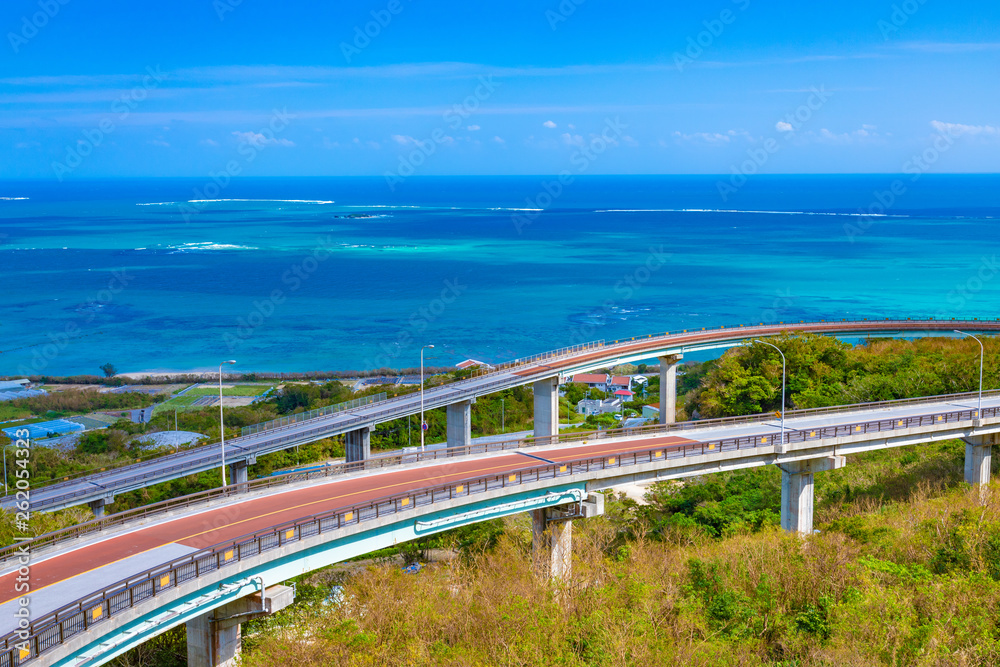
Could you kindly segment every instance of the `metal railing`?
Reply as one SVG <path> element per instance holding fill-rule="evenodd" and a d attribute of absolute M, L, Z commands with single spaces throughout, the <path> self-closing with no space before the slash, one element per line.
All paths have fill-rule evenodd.
<path fill-rule="evenodd" d="M 386 400 L 387 394 L 383 392 L 376 395 L 361 398 L 278 418 L 269 421 L 241 428 L 241 438 L 251 435 L 316 418 L 346 411 Z"/>
<path fill-rule="evenodd" d="M 853 325 L 860 325 L 860 333 L 871 330 L 902 329 L 946 330 L 957 327 L 1000 331 L 1000 318 L 989 320 L 975 318 L 970 320 L 896 320 L 887 319 L 833 320 L 829 321 L 729 326 L 716 329 L 684 330 L 618 340 L 610 344 L 603 340 L 569 347 L 507 362 L 486 373 L 490 375 L 537 364 L 542 361 L 554 361 L 592 350 L 609 351 L 628 350 L 633 353 L 651 343 L 674 342 L 683 347 L 683 340 L 667 342 L 667 338 L 707 335 L 722 331 L 746 333 L 746 337 L 796 331 L 823 330 L 842 332 Z M 331 437 L 356 426 L 387 417 L 392 418 L 406 416 L 388 408 L 330 426 L 298 433 L 293 437 L 270 439 L 263 443 L 242 443 L 243 437 L 229 441 L 241 449 L 232 460 L 239 460 L 242 454 L 265 454 L 320 437 Z M 480 377 L 472 377 L 432 389 L 427 402 L 428 409 L 442 406 L 454 401 L 485 393 L 492 389 L 513 386 L 524 383 L 524 376 L 507 378 L 479 385 Z M 154 461 L 158 464 L 172 460 L 192 461 L 188 458 L 200 450 L 213 448 L 217 442 L 139 463 L 87 476 L 87 480 L 99 480 L 118 475 L 130 469 L 143 469 Z M 182 464 L 116 481 L 109 491 L 128 490 L 137 483 L 168 476 L 184 469 Z M 95 495 L 93 489 L 66 493 L 62 497 L 43 500 L 36 506 L 40 509 L 61 504 L 79 497 Z M 412 393 L 379 401 L 380 405 L 396 405 L 399 401 L 413 400 Z M 299 427 L 297 422 L 267 430 L 264 434 Z M 195 458 L 189 465 L 192 470 L 205 463 L 210 456 Z M 49 490 L 74 482 L 63 481 L 43 487 Z M 471 383 L 478 383 L 475 392 L 462 391 Z M 538 375 L 543 375 L 553 369 L 539 368 Z M 248 438 L 261 437 L 259 433 L 244 436 Z M 322 419 L 332 415 L 323 415 L 314 419 Z"/>
<path fill-rule="evenodd" d="M 306 471 L 297 471 L 204 491 L 117 513 L 51 532 L 22 543 L 34 550 L 62 543 L 134 521 L 183 509 L 213 500 L 229 498 L 287 485 L 361 472 L 378 470 L 461 456 L 468 456 L 618 437 L 652 437 L 657 435 L 773 421 L 777 418 L 771 413 L 614 429 L 522 438 L 413 452 L 399 452 L 357 462 L 325 465 Z M 786 421 L 812 416 L 885 409 L 896 407 L 976 399 L 978 391 L 958 394 L 786 411 Z M 17 556 L 20 544 L 0 548 L 0 563 Z M 983 392 L 983 397 L 999 397 L 1000 389 Z M 214 463 L 216 458 L 208 457 Z"/>
<path fill-rule="evenodd" d="M 369 502 L 336 509 L 281 524 L 212 546 L 177 560 L 157 566 L 69 604 L 32 622 L 23 636 L 15 631 L 3 637 L 0 649 L 0 667 L 12 667 L 26 663 L 73 637 L 168 590 L 212 572 L 237 565 L 245 559 L 258 556 L 287 544 L 391 515 L 405 513 L 419 507 L 494 490 L 565 477 L 720 452 L 774 446 L 774 435 L 752 435 L 704 442 L 652 447 L 538 466 L 390 495 Z M 786 432 L 786 443 L 811 441 L 820 442 L 826 438 L 971 421 L 1000 414 L 1000 408 L 988 407 L 980 414 L 975 408 L 822 427 L 816 429 Z M 599 438 L 608 431 L 589 435 Z"/>

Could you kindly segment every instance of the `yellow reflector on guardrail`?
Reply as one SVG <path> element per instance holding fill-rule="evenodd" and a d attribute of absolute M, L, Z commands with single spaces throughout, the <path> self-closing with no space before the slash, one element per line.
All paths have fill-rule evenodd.
<path fill-rule="evenodd" d="M 861 425 L 857 425 L 855 428 L 856 433 L 857 432 L 860 432 L 862 428 Z"/>
<path fill-rule="evenodd" d="M 409 498 L 405 498 L 401 499 L 401 504 L 402 506 L 406 506 L 409 504 L 410 500 Z"/>
<path fill-rule="evenodd" d="M 714 450 L 715 446 L 714 444 L 709 444 L 708 449 L 710 450 Z"/>
<path fill-rule="evenodd" d="M 516 480 L 516 474 L 510 474 L 508 480 L 511 482 L 515 482 Z"/>
<path fill-rule="evenodd" d="M 902 426 L 904 425 L 904 421 L 903 420 L 899 420 L 897 424 L 898 426 Z"/>
<path fill-rule="evenodd" d="M 810 437 L 815 437 L 816 435 L 816 431 L 811 431 L 810 433 Z"/>
<path fill-rule="evenodd" d="M 939 415 L 938 417 L 937 415 L 937 421 L 943 421 L 944 417 Z"/>
<path fill-rule="evenodd" d="M 768 440 L 767 436 L 765 436 L 761 438 L 761 444 L 767 444 L 767 440 Z"/>
<path fill-rule="evenodd" d="M 566 472 L 567 470 L 567 466 L 563 465 L 559 467 L 559 472 Z"/>
<path fill-rule="evenodd" d="M 285 535 L 286 539 L 292 539 L 294 536 L 294 529 L 290 529 L 288 530 L 287 530 Z"/>
<path fill-rule="evenodd" d="M 30 656 L 30 650 L 29 650 L 25 648 L 20 648 L 19 654 L 19 658 L 22 662 L 23 661 Z"/>
<path fill-rule="evenodd" d="M 660 458 L 663 456 L 663 452 L 662 451 L 658 451 L 654 453 L 654 457 L 656 458 Z"/>
<path fill-rule="evenodd" d="M 615 462 L 615 457 L 611 457 L 608 459 L 608 463 L 609 465 L 613 465 Z"/>
<path fill-rule="evenodd" d="M 167 587 L 170 583 L 170 579 L 169 575 L 165 575 L 161 577 L 160 582 L 160 587 L 163 588 Z"/>
<path fill-rule="evenodd" d="M 347 512 L 345 515 L 345 521 L 351 521 L 353 518 L 353 512 Z"/>
<path fill-rule="evenodd" d="M 224 560 L 229 560 L 233 558 L 234 552 L 232 549 L 227 551 L 224 554 Z"/>
<path fill-rule="evenodd" d="M 458 493 L 462 493 L 464 488 L 464 486 L 463 485 L 459 485 L 455 488 Z"/>
<path fill-rule="evenodd" d="M 91 613 L 92 620 L 96 621 L 98 619 L 102 617 L 103 613 L 103 608 L 102 604 L 92 608 Z"/>

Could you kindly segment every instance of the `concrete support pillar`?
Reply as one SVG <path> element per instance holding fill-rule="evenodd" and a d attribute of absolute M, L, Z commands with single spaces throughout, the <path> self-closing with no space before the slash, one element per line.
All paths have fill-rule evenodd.
<path fill-rule="evenodd" d="M 533 384 L 534 404 L 534 437 L 551 437 L 558 436 L 559 430 L 559 397 L 558 393 L 559 377 L 554 377 L 537 381 Z"/>
<path fill-rule="evenodd" d="M 244 484 L 248 482 L 248 463 L 245 461 L 238 461 L 230 464 L 229 483 L 234 484 Z"/>
<path fill-rule="evenodd" d="M 991 466 L 992 456 L 991 452 L 993 436 L 976 436 L 962 439 L 966 443 L 965 452 L 965 459 L 964 478 L 966 483 L 984 486 L 989 484 L 991 476 Z"/>
<path fill-rule="evenodd" d="M 105 516 L 105 504 L 106 504 L 104 499 L 99 499 L 90 502 L 88 504 L 96 519 Z"/>
<path fill-rule="evenodd" d="M 671 355 L 659 358 L 660 366 L 660 416 L 659 423 L 664 424 L 671 424 L 676 422 L 676 387 L 677 367 L 683 359 L 683 355 Z"/>
<path fill-rule="evenodd" d="M 285 608 L 294 601 L 294 589 L 279 585 L 232 602 L 193 619 L 186 624 L 187 632 L 188 667 L 235 667 L 241 648 L 241 623 Z"/>
<path fill-rule="evenodd" d="M 813 527 L 814 475 L 812 471 L 802 472 L 800 463 L 782 465 L 781 510 L 781 526 L 783 530 L 803 535 L 813 534 Z"/>
<path fill-rule="evenodd" d="M 840 455 L 826 458 L 792 462 L 779 464 L 782 471 L 781 504 L 781 525 L 784 530 L 802 535 L 812 535 L 813 529 L 814 473 L 843 467 L 846 459 Z"/>
<path fill-rule="evenodd" d="M 582 502 L 531 511 L 532 519 L 532 555 L 536 572 L 543 576 L 547 573 L 551 580 L 568 580 L 572 574 L 572 522 L 576 519 L 587 518 L 604 514 L 604 495 L 593 492 Z"/>
<path fill-rule="evenodd" d="M 213 611 L 187 622 L 187 639 L 188 667 L 235 667 L 241 647 L 241 629 L 240 618 L 224 621 L 214 621 Z"/>
<path fill-rule="evenodd" d="M 454 448 L 467 447 L 471 445 L 471 411 L 472 399 L 448 405 L 446 409 L 447 424 L 446 428 L 447 444 L 448 449 Z"/>
<path fill-rule="evenodd" d="M 554 580 L 568 580 L 572 573 L 572 529 L 573 521 L 568 520 L 550 523 L 551 566 L 550 577 Z"/>
<path fill-rule="evenodd" d="M 364 461 L 370 458 L 370 435 L 371 429 L 368 427 L 364 427 L 345 433 L 346 462 L 350 463 Z"/>

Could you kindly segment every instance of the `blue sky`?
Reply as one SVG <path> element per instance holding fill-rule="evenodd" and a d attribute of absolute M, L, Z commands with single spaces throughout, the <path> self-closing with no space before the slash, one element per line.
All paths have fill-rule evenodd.
<path fill-rule="evenodd" d="M 176 0 L 170 3 L 124 3 L 105 0 L 7 0 L 0 9 L 0 178 L 72 179 L 109 176 L 201 176 L 232 167 L 242 175 L 380 175 L 406 172 L 426 174 L 547 174 L 580 167 L 588 173 L 729 173 L 770 145 L 758 171 L 774 173 L 896 172 L 947 136 L 948 150 L 926 167 L 933 172 L 1000 172 L 1000 4 L 989 2 L 844 0 L 819 6 L 783 0 L 612 3 L 605 0 L 477 3 L 404 0 L 322 3 L 293 0 Z"/>

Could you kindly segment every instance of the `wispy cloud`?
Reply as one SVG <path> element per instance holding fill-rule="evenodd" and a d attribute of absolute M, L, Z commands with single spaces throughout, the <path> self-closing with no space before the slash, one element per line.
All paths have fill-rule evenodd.
<path fill-rule="evenodd" d="M 913 41 L 909 42 L 902 42 L 895 46 L 900 49 L 912 51 L 918 51 L 930 53 L 943 54 L 975 53 L 979 52 L 1000 50 L 1000 42 L 941 42 L 919 41 Z"/>
<path fill-rule="evenodd" d="M 1000 128 L 989 125 L 972 125 L 942 122 L 936 120 L 931 122 L 931 126 L 939 133 L 944 134 L 948 134 L 954 137 L 1000 138 Z"/>

